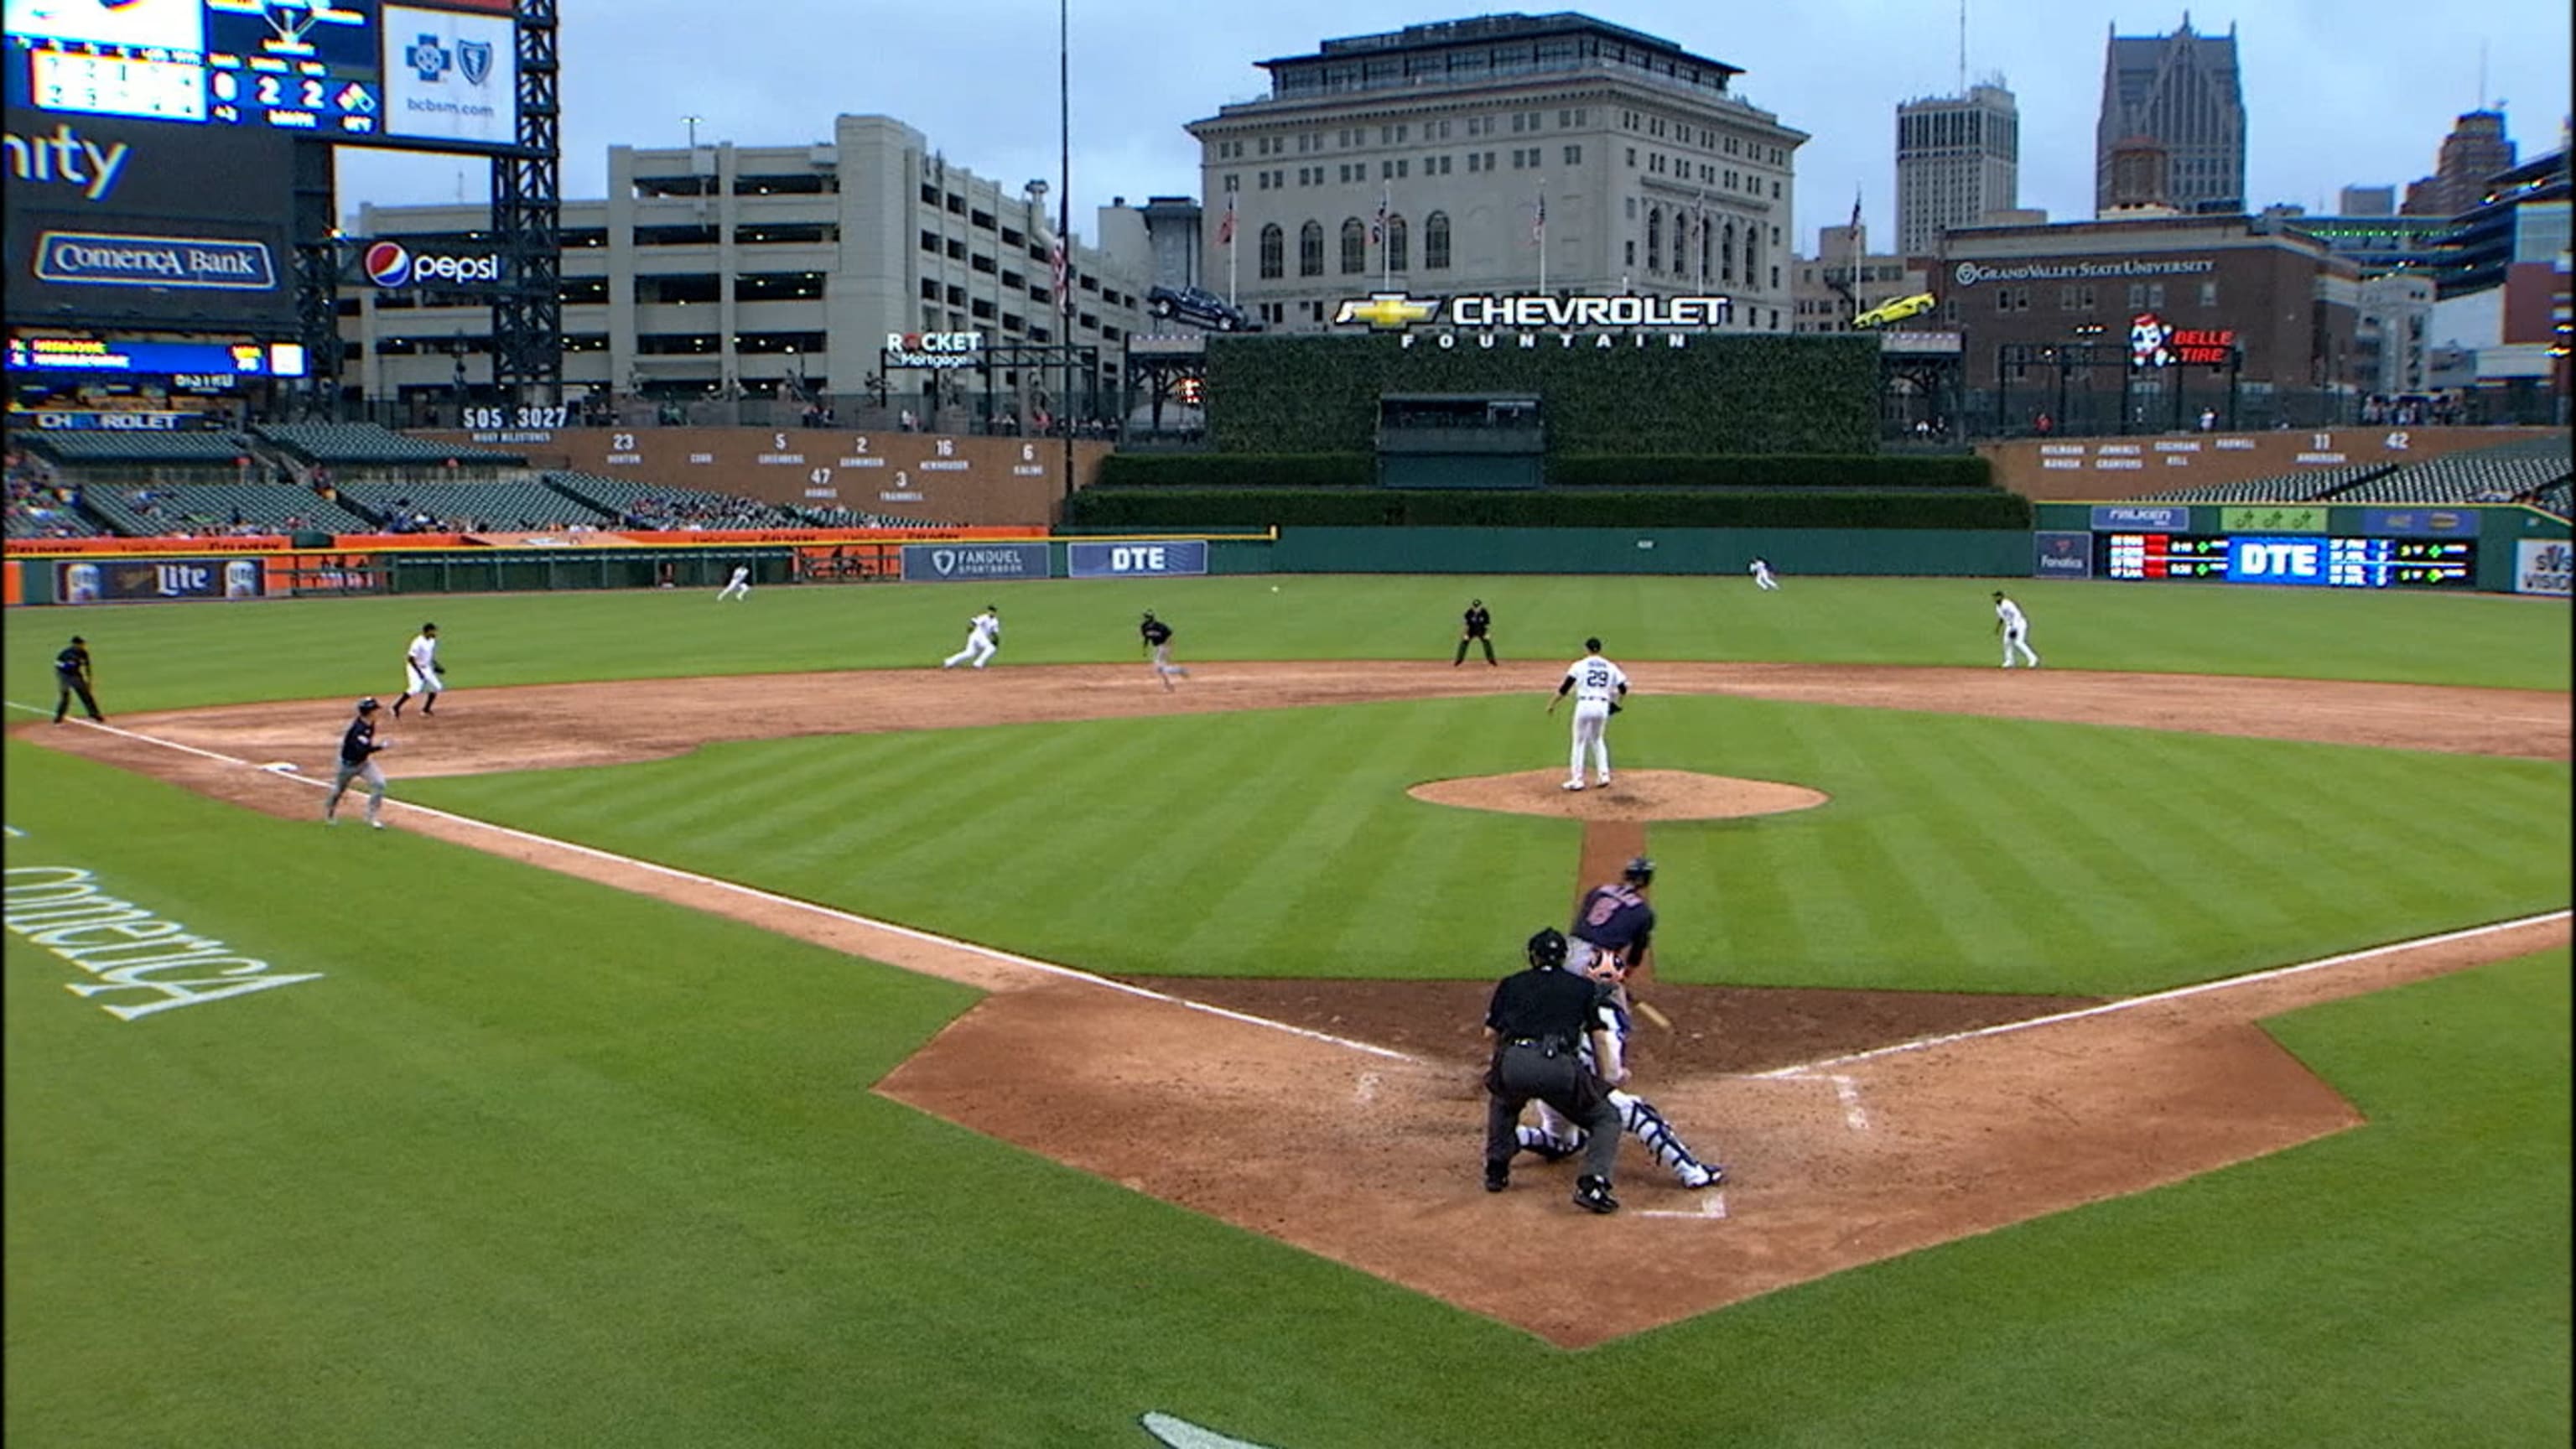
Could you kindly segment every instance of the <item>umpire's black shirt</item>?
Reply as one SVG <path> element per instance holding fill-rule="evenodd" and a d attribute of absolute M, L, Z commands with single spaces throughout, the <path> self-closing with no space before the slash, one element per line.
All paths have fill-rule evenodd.
<path fill-rule="evenodd" d="M 1504 1043 L 1529 1038 L 1571 1050 L 1589 1027 L 1596 992 L 1593 980 L 1561 969 L 1532 968 L 1504 978 L 1496 987 L 1485 1022 Z"/>
<path fill-rule="evenodd" d="M 1482 637 L 1487 634 L 1491 621 L 1490 611 L 1479 606 L 1468 609 L 1463 616 L 1464 628 L 1468 637 Z"/>

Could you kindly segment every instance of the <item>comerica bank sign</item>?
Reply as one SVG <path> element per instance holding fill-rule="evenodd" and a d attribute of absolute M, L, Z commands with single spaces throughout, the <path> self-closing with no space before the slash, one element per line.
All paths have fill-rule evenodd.
<path fill-rule="evenodd" d="M 1522 348 L 1536 347 L 1539 333 L 1557 332 L 1563 346 L 1573 347 L 1575 332 L 1598 332 L 1597 346 L 1612 346 L 1611 330 L 1633 333 L 1635 346 L 1646 345 L 1646 332 L 1666 333 L 1669 346 L 1684 346 L 1685 333 L 1718 328 L 1731 316 L 1732 300 L 1725 296 L 1470 295 L 1447 298 L 1416 298 L 1401 292 L 1376 292 L 1363 299 L 1345 299 L 1333 319 L 1338 326 L 1363 325 L 1376 332 L 1401 332 L 1406 346 L 1414 344 L 1414 329 L 1445 327 L 1483 333 L 1481 345 L 1494 346 L 1490 333 L 1500 330 L 1518 331 Z M 1439 346 L 1455 346 L 1455 333 L 1439 333 Z"/>

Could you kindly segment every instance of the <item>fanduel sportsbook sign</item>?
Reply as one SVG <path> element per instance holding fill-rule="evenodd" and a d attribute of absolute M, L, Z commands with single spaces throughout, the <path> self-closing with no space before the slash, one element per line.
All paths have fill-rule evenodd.
<path fill-rule="evenodd" d="M 1048 545 L 1043 542 L 1024 543 L 969 543 L 902 546 L 901 578 L 906 582 L 983 581 L 1014 579 L 1043 579 L 1049 577 Z"/>

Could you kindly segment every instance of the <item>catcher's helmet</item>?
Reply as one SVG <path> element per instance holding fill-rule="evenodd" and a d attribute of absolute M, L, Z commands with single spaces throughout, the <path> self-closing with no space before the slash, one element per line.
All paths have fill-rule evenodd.
<path fill-rule="evenodd" d="M 365 697 L 358 701 L 355 708 L 361 714 L 376 711 L 380 706 L 380 702 L 374 697 Z"/>
<path fill-rule="evenodd" d="M 1544 928 L 1529 938 L 1525 949 L 1530 965 L 1540 969 L 1555 969 L 1562 966 L 1567 956 L 1568 944 L 1565 936 L 1553 928 Z"/>
<path fill-rule="evenodd" d="M 1655 870 L 1654 862 L 1649 858 L 1641 855 L 1630 859 L 1623 868 L 1623 878 L 1630 882 L 1641 885 L 1651 883 Z"/>

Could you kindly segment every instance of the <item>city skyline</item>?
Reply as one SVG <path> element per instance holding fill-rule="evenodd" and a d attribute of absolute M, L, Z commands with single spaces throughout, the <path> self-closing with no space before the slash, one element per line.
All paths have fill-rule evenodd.
<path fill-rule="evenodd" d="M 834 0 L 770 0 L 759 28 L 707 26 L 704 6 L 672 0 L 564 4 L 564 195 L 600 196 L 609 145 L 683 146 L 693 125 L 700 143 L 798 144 L 828 135 L 834 114 L 887 114 L 917 128 L 953 160 L 989 176 L 1057 181 L 1056 8 L 1042 0 L 968 0 L 937 10 L 847 6 Z M 2345 184 L 2403 184 L 2429 172 L 2457 114 L 2504 100 L 2509 132 L 2528 157 L 2554 148 L 2568 109 L 2569 22 L 2565 7 L 2515 0 L 2424 35 L 2421 9 L 2372 0 L 2331 8 L 2305 0 L 2188 12 L 2196 30 L 2238 34 L 2248 121 L 2247 202 L 2329 210 Z M 1869 226 L 1893 239 L 1896 106 L 1961 89 L 1959 13 L 1956 4 L 1882 5 L 1833 0 L 1722 20 L 1683 0 L 1520 7 L 1533 14 L 1571 8 L 1743 68 L 1739 93 L 1814 137 L 1797 154 L 1796 250 L 1811 252 L 1818 228 L 1847 222 L 1856 189 Z M 1199 153 L 1183 124 L 1267 92 L 1259 60 L 1312 52 L 1321 41 L 1476 13 L 1477 6 L 1391 6 L 1333 0 L 1211 24 L 1175 0 L 1072 0 L 1073 218 L 1087 238 L 1093 209 L 1113 196 L 1198 195 Z M 1970 5 L 1965 54 L 1968 83 L 1999 76 L 2016 93 L 2023 121 L 2020 203 L 2066 221 L 2092 214 L 2094 124 L 2107 38 L 2175 29 L 2187 12 L 2082 0 L 2067 5 Z M 487 185 L 479 163 L 342 148 L 340 208 L 479 200 Z M 922 57 L 874 76 L 849 55 Z"/>

